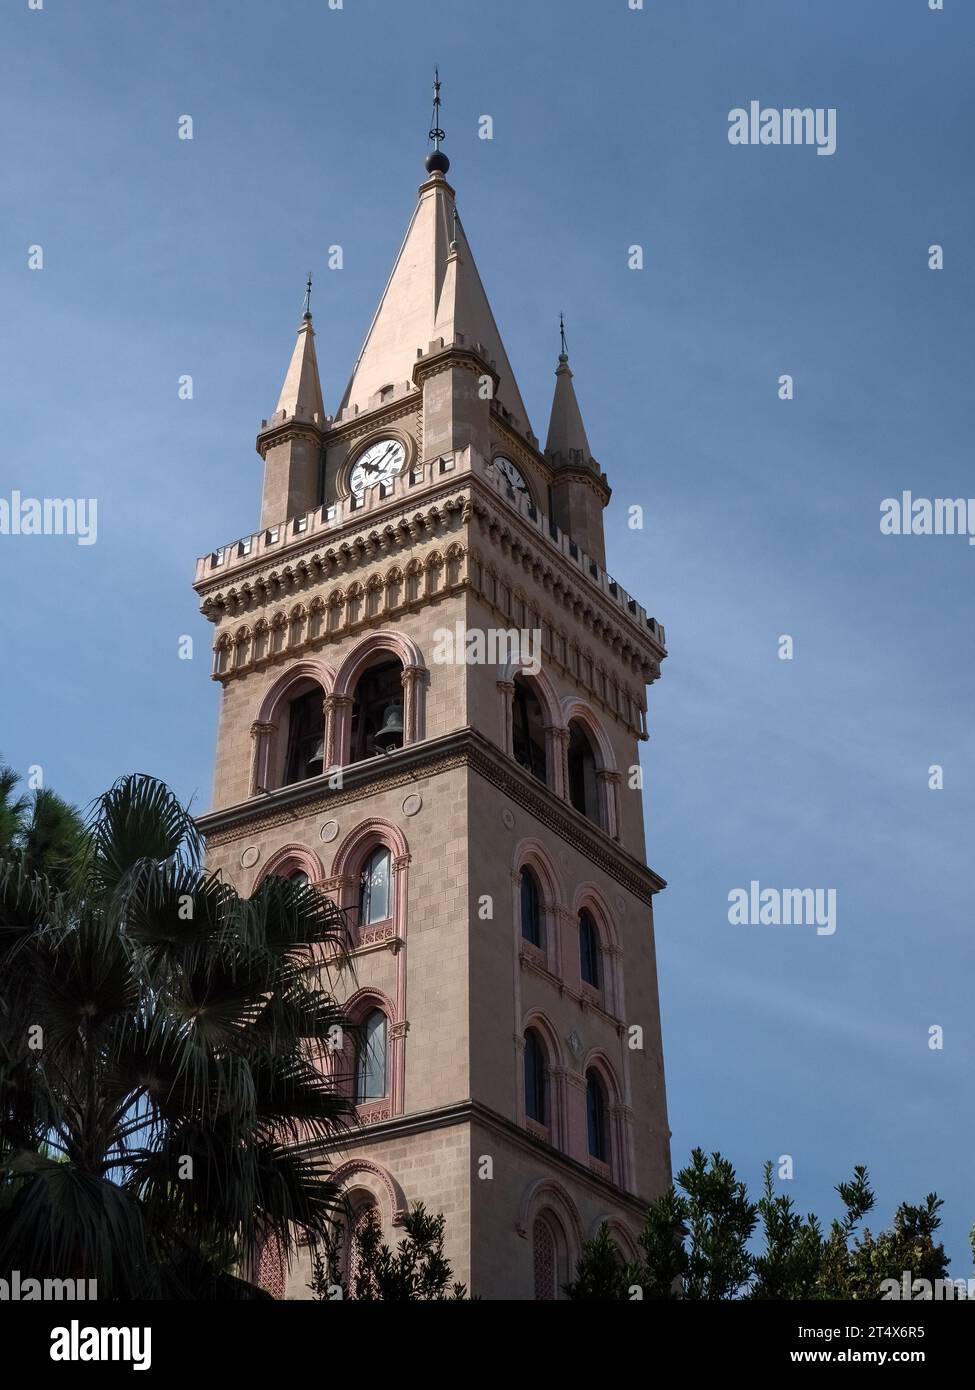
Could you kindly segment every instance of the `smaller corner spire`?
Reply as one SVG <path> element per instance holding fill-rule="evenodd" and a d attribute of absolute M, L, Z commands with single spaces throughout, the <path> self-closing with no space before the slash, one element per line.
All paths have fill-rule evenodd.
<path fill-rule="evenodd" d="M 439 68 L 435 67 L 433 108 L 428 139 L 433 142 L 433 149 L 426 157 L 425 163 L 428 173 L 446 175 L 451 162 L 439 146 L 445 138 L 445 133 L 440 124 L 441 108 L 441 83 L 439 77 Z"/>
<path fill-rule="evenodd" d="M 298 326 L 296 343 L 273 417 L 275 421 L 287 418 L 310 422 L 320 426 L 325 423 L 325 413 L 314 341 L 315 334 L 312 322 L 311 305 L 312 277 L 310 271 L 305 288 L 302 317 Z"/>
<path fill-rule="evenodd" d="M 545 452 L 551 457 L 556 457 L 566 464 L 574 457 L 579 457 L 584 461 L 591 460 L 591 453 L 585 428 L 573 385 L 573 374 L 569 365 L 564 314 L 559 315 L 560 353 L 555 374 L 556 382 Z"/>

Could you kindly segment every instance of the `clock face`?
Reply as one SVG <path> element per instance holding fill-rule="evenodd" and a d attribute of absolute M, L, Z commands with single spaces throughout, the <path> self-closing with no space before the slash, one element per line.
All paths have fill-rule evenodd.
<path fill-rule="evenodd" d="M 364 451 L 355 464 L 350 475 L 350 483 L 351 491 L 357 498 L 361 498 L 366 488 L 387 480 L 399 474 L 405 465 L 406 453 L 404 445 L 397 439 L 385 438 L 375 442 Z"/>
<path fill-rule="evenodd" d="M 514 463 L 506 457 L 499 455 L 492 460 L 494 466 L 512 489 L 526 498 L 530 498 L 529 489 L 522 475 Z"/>

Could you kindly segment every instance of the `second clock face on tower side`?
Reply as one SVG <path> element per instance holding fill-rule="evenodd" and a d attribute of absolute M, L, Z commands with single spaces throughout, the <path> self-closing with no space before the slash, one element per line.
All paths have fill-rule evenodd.
<path fill-rule="evenodd" d="M 530 500 L 530 493 L 527 485 L 521 473 L 513 462 L 502 454 L 493 458 L 493 465 L 513 490 Z"/>
<path fill-rule="evenodd" d="M 350 489 L 357 498 L 361 498 L 366 488 L 387 480 L 399 474 L 405 465 L 406 457 L 405 447 L 398 439 L 385 438 L 377 441 L 368 447 L 360 456 L 353 467 L 350 476 Z"/>

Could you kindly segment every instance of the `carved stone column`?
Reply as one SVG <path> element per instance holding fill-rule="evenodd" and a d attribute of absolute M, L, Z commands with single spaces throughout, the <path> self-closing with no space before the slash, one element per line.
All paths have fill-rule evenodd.
<path fill-rule="evenodd" d="M 618 1185 L 626 1190 L 631 1190 L 630 1171 L 630 1149 L 629 1140 L 632 1117 L 632 1111 L 624 1104 L 613 1104 L 609 1108 L 611 1176 Z"/>
<path fill-rule="evenodd" d="M 395 1116 L 403 1113 L 405 1101 L 405 1048 L 409 1025 L 407 1020 L 393 1022 L 390 1028 L 391 1103 L 391 1114 Z"/>
<path fill-rule="evenodd" d="M 565 1067 L 553 1066 L 547 1069 L 549 1082 L 549 1101 L 551 1112 L 549 1119 L 549 1128 L 553 1145 L 563 1152 L 567 1152 L 567 1073 Z"/>
<path fill-rule="evenodd" d="M 249 796 L 256 796 L 260 788 L 267 787 L 271 737 L 277 730 L 277 724 L 255 720 L 250 727 L 252 746 Z"/>
<path fill-rule="evenodd" d="M 424 667 L 414 666 L 407 666 L 403 668 L 402 680 L 404 695 L 404 710 L 403 714 L 404 732 L 404 745 L 411 744 L 420 740 L 423 736 L 423 716 L 422 703 L 423 683 L 426 673 Z"/>
<path fill-rule="evenodd" d="M 623 1019 L 624 1013 L 622 975 L 623 951 L 618 945 L 601 942 L 601 964 L 603 972 L 603 983 L 604 1005 L 608 1012 L 618 1019 Z"/>
<path fill-rule="evenodd" d="M 503 752 L 509 755 L 513 755 L 513 731 L 512 727 L 514 684 L 513 680 L 498 680 L 497 685 L 499 693 L 499 713 L 500 721 L 498 742 Z"/>
<path fill-rule="evenodd" d="M 554 793 L 563 799 L 567 799 L 569 786 L 568 765 L 569 731 L 560 725 L 547 725 L 545 729 L 546 741 L 546 758 L 549 768 L 549 784 Z"/>
<path fill-rule="evenodd" d="M 349 695 L 328 694 L 324 701 L 324 732 L 325 748 L 324 769 L 328 770 L 342 764 L 348 749 L 350 717 L 353 700 Z"/>
<path fill-rule="evenodd" d="M 619 791 L 621 780 L 621 773 L 609 770 L 597 770 L 600 823 L 608 835 L 614 839 L 618 839 L 620 834 L 619 799 Z"/>

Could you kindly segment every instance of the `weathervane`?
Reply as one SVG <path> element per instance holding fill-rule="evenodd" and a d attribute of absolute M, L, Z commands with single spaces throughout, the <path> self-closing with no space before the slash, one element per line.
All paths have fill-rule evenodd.
<path fill-rule="evenodd" d="M 564 314 L 560 311 L 560 330 L 561 352 L 561 356 L 567 360 L 567 348 L 564 324 Z"/>
<path fill-rule="evenodd" d="M 440 124 L 440 110 L 441 106 L 439 69 L 435 66 L 434 95 L 430 132 L 428 137 L 433 143 L 433 151 L 426 157 L 426 168 L 431 173 L 446 173 L 449 167 L 449 158 L 440 150 L 440 143 L 445 137 L 445 133 Z"/>
<path fill-rule="evenodd" d="M 311 306 L 312 274 L 309 270 L 304 299 L 303 319 L 311 319 Z"/>
<path fill-rule="evenodd" d="M 438 67 L 435 67 L 434 96 L 431 126 L 428 138 L 434 141 L 434 150 L 439 150 L 441 141 L 445 138 L 445 133 L 439 125 L 441 102 L 440 92 L 441 86 Z"/>

